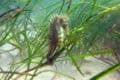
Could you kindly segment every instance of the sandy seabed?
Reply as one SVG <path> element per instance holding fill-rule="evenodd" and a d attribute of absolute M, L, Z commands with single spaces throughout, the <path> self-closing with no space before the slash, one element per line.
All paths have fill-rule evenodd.
<path fill-rule="evenodd" d="M 34 78 L 34 80 L 72 80 L 76 79 L 74 80 L 88 80 L 95 75 L 104 70 L 110 67 L 111 66 L 97 59 L 90 57 L 92 58 L 87 58 L 85 62 L 80 66 L 80 68 L 84 74 L 84 76 L 80 75 L 80 74 L 72 64 L 73 63 L 67 62 L 56 62 L 55 65 L 51 66 L 44 67 L 39 70 L 42 71 L 48 70 L 48 71 L 47 72 L 43 72 L 39 74 L 39 75 Z M 6 51 L 6 52 L 3 51 L 11 49 L 14 47 L 9 44 L 6 44 L 1 47 L 0 48 L 0 67 L 4 70 L 8 70 L 9 64 L 13 59 L 21 59 L 17 57 L 19 57 L 18 54 L 18 52 L 20 51 L 16 50 L 9 52 Z M 120 80 L 120 74 L 118 72 L 114 72 L 114 73 L 108 75 L 100 79 L 101 80 Z M 75 79 L 71 79 L 71 78 L 64 76 L 60 74 L 58 74 L 60 73 L 68 74 L 66 75 L 68 75 L 74 78 Z M 22 77 L 18 80 L 24 80 L 24 78 Z M 53 72 L 49 71 L 49 70 L 56 71 L 56 72 Z M 58 72 L 60 72 L 58 73 L 57 72 Z"/>

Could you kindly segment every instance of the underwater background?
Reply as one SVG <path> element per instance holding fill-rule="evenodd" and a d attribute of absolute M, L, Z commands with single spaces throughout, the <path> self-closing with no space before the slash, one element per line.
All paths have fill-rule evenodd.
<path fill-rule="evenodd" d="M 120 21 L 120 0 L 0 0 L 0 80 L 108 80 L 119 80 L 120 78 Z M 69 27 L 68 34 L 65 38 L 62 46 L 57 48 L 51 58 L 54 61 L 52 65 L 50 65 L 46 58 L 49 48 L 49 31 L 51 20 L 57 15 L 64 16 L 68 17 L 68 29 Z"/>

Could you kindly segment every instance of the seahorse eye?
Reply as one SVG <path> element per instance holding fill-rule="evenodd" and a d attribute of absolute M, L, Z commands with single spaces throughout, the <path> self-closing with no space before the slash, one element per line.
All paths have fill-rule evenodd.
<path fill-rule="evenodd" d="M 62 19 L 59 20 L 62 27 L 63 26 L 64 27 L 68 25 L 67 21 L 66 20 L 62 18 Z"/>
<path fill-rule="evenodd" d="M 61 26 L 66 27 L 68 26 L 68 25 L 67 21 L 66 23 L 65 23 Z"/>
<path fill-rule="evenodd" d="M 64 22 L 64 20 L 62 19 L 60 19 L 60 24 L 63 24 Z"/>

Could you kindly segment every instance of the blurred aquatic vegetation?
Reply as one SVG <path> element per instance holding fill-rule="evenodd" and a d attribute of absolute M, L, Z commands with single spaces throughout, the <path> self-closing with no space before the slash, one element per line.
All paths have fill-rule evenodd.
<path fill-rule="evenodd" d="M 84 75 L 81 71 L 79 65 L 79 63 L 84 63 L 84 59 L 88 57 L 94 57 L 103 61 L 111 65 L 111 68 L 107 70 L 107 72 L 100 73 L 100 77 L 101 75 L 102 74 L 106 75 L 113 72 L 117 70 L 119 71 L 118 66 L 119 68 L 120 60 L 120 5 L 120 1 L 118 0 L 65 0 L 4 0 L 0 1 L 0 46 L 2 46 L 7 43 L 11 44 L 13 46 L 17 49 L 19 50 L 19 54 L 21 57 L 19 62 L 13 62 L 15 63 L 10 65 L 10 69 L 9 71 L 5 71 L 1 69 L 0 73 L 4 75 L 2 75 L 1 79 L 7 80 L 11 79 L 11 78 L 16 80 L 20 77 L 24 75 L 29 76 L 31 76 L 31 80 L 35 79 L 34 78 L 39 72 L 38 70 L 42 67 L 43 67 L 49 64 L 46 60 L 45 55 L 47 54 L 48 48 L 48 33 L 49 21 L 51 17 L 57 14 L 62 15 L 67 15 L 69 18 L 69 23 L 70 33 L 68 37 L 67 35 L 65 42 L 65 46 L 64 46 L 56 51 L 54 56 L 50 59 L 52 59 L 56 62 L 57 59 L 60 59 L 71 61 L 76 68 L 80 73 Z M 20 71 L 20 68 L 25 66 L 27 66 L 27 68 L 25 67 L 25 70 Z M 71 78 L 70 76 L 64 74 L 64 76 Z M 63 58 L 64 54 L 66 59 L 63 59 Z M 33 71 L 33 74 L 29 73 L 29 72 Z M 97 77 L 95 77 L 94 80 L 97 80 Z M 17 76 L 14 77 L 15 73 Z"/>

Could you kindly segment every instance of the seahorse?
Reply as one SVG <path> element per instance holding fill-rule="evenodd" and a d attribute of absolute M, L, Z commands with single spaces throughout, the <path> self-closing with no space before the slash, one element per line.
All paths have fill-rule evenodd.
<path fill-rule="evenodd" d="M 62 46 L 65 36 L 68 35 L 68 17 L 66 16 L 65 16 L 58 15 L 54 16 L 50 23 L 48 36 L 49 38 L 49 48 L 48 53 L 46 57 L 47 57 L 47 61 L 51 63 L 53 62 L 49 60 L 51 59 L 50 58 L 53 56 L 56 49 Z"/>

